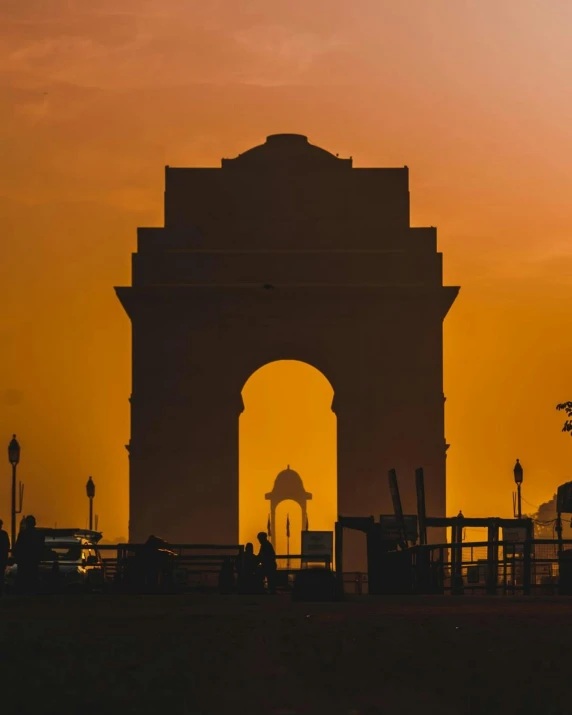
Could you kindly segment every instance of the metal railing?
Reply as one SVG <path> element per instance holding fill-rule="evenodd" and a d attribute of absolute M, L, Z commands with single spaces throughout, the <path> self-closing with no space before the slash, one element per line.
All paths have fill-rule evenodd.
<path fill-rule="evenodd" d="M 174 589 L 179 591 L 202 590 L 216 590 L 223 563 L 229 560 L 236 575 L 239 571 L 245 548 L 241 545 L 195 544 L 169 544 L 164 547 L 170 552 L 162 564 L 152 560 L 157 556 L 144 544 L 106 544 L 95 547 L 101 552 L 106 584 L 108 589 L 122 590 L 131 586 L 135 588 L 147 585 L 149 580 L 153 581 L 153 588 L 164 589 Z M 301 569 L 317 565 L 331 570 L 331 555 L 319 555 L 295 554 L 287 555 L 277 554 L 278 584 L 283 588 L 290 588 L 292 576 Z M 152 561 L 146 575 L 146 560 L 150 555 Z"/>
<path fill-rule="evenodd" d="M 407 550 L 410 557 L 410 574 L 402 593 L 432 593 L 510 595 L 559 594 L 572 596 L 572 539 L 563 541 L 539 539 L 526 542 L 503 541 L 493 542 L 466 542 L 415 546 Z M 341 574 L 344 593 L 362 595 L 367 594 L 371 575 L 354 572 Z M 380 592 L 395 593 L 391 588 L 391 580 L 396 577 L 389 566 L 383 563 L 377 575 L 382 585 Z"/>
<path fill-rule="evenodd" d="M 485 542 L 466 542 L 456 544 L 416 547 L 418 553 L 417 564 L 423 561 L 427 564 L 427 554 L 434 571 L 441 570 L 441 583 L 444 592 L 459 593 L 481 593 L 513 595 L 529 595 L 535 592 L 555 593 L 564 591 L 567 574 L 572 563 L 568 556 L 572 556 L 572 539 L 562 543 L 555 540 L 536 540 L 528 542 L 500 541 L 495 543 Z"/>

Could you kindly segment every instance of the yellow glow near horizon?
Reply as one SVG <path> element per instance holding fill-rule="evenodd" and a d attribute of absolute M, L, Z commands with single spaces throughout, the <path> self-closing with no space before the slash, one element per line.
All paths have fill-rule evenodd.
<path fill-rule="evenodd" d="M 337 512 L 336 453 L 336 417 L 331 408 L 334 393 L 331 385 L 321 372 L 306 363 L 288 360 L 270 363 L 257 370 L 245 384 L 242 393 L 245 408 L 240 418 L 239 449 L 239 537 L 241 543 L 251 542 L 257 547 L 256 534 L 266 530 L 270 507 L 264 495 L 272 490 L 276 476 L 288 466 L 301 476 L 306 491 L 312 493 L 312 499 L 307 503 L 310 530 L 333 530 Z M 298 506 L 289 501 L 278 506 L 276 517 L 277 552 L 286 553 L 286 513 L 290 514 L 290 553 L 300 553 L 301 514 Z"/>

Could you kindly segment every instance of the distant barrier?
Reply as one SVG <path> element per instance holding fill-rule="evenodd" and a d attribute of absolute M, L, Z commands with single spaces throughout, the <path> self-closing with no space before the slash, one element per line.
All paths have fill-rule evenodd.
<path fill-rule="evenodd" d="M 152 550 L 145 544 L 99 544 L 96 548 L 101 552 L 107 590 L 120 591 L 128 590 L 189 591 L 209 591 L 218 589 L 219 577 L 224 562 L 229 560 L 236 576 L 239 572 L 244 550 L 243 545 L 197 544 L 166 544 L 162 550 Z M 280 554 L 276 556 L 278 568 L 277 580 L 279 588 L 288 590 L 291 586 L 292 576 L 301 569 L 315 565 L 331 570 L 331 557 L 327 555 L 304 554 L 284 555 Z"/>
<path fill-rule="evenodd" d="M 530 595 L 536 592 L 557 593 L 561 591 L 561 572 L 566 550 L 565 545 L 555 540 L 536 540 L 527 542 L 502 541 L 496 542 L 464 542 L 456 544 L 427 545 L 413 548 L 413 567 L 417 590 L 422 592 L 429 587 L 429 591 L 457 594 L 464 593 L 478 593 L 514 595 Z M 572 549 L 572 539 L 569 543 Z"/>
<path fill-rule="evenodd" d="M 402 552 L 391 552 L 382 560 L 377 577 L 380 584 L 379 593 L 460 594 L 519 595 L 572 595 L 572 540 L 539 540 L 524 542 L 507 541 L 489 542 L 471 542 L 419 545 Z M 346 594 L 367 595 L 370 575 L 354 572 L 338 574 Z M 399 576 L 402 582 L 397 586 L 391 581 L 398 576 L 393 573 L 391 566 L 392 556 L 406 555 L 409 570 L 405 585 L 403 581 L 403 559 Z"/>
<path fill-rule="evenodd" d="M 572 540 L 538 539 L 529 541 L 469 542 L 417 545 L 403 551 L 389 552 L 382 556 L 375 575 L 362 572 L 338 573 L 338 583 L 346 594 L 365 595 L 369 593 L 468 594 L 513 595 L 572 595 Z M 239 573 L 244 551 L 243 545 L 197 544 L 168 544 L 162 549 L 150 549 L 148 544 L 99 544 L 93 546 L 101 555 L 106 589 L 110 591 L 139 590 L 180 591 L 210 591 L 219 588 L 219 578 L 225 562 L 231 565 L 235 576 Z M 331 555 L 277 554 L 277 582 L 279 590 L 291 589 L 295 574 L 313 566 L 332 570 Z"/>

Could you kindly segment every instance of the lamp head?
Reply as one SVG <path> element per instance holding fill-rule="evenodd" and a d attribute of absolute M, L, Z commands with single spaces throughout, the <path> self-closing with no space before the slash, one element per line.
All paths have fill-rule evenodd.
<path fill-rule="evenodd" d="M 8 449 L 9 461 L 12 466 L 16 466 L 20 460 L 20 446 L 16 438 L 16 435 L 14 434 L 12 439 L 9 444 Z"/>
<path fill-rule="evenodd" d="M 516 463 L 513 471 L 514 473 L 514 479 L 516 484 L 518 485 L 522 484 L 523 480 L 523 470 L 522 466 L 517 458 Z"/>
<path fill-rule="evenodd" d="M 90 498 L 94 498 L 95 496 L 95 485 L 93 481 L 91 476 L 90 476 L 86 485 L 86 489 L 87 497 Z"/>

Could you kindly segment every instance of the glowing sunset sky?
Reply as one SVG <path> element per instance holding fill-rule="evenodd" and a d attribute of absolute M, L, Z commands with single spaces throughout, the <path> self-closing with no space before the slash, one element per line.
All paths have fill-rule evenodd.
<path fill-rule="evenodd" d="M 412 226 L 437 225 L 439 248 L 444 254 L 445 283 L 463 287 L 445 323 L 445 382 L 448 453 L 449 513 L 510 516 L 513 463 L 518 456 L 525 467 L 523 495 L 534 506 L 551 497 L 558 484 L 572 478 L 572 440 L 560 432 L 563 419 L 553 406 L 572 397 L 572 335 L 569 303 L 572 284 L 572 95 L 570 91 L 572 3 L 568 0 L 240 0 L 4 0 L 0 5 L 0 242 L 0 435 L 7 445 L 13 431 L 22 443 L 21 479 L 26 483 L 25 513 L 34 513 L 41 524 L 86 524 L 85 482 L 91 473 L 98 489 L 96 510 L 107 538 L 126 536 L 130 374 L 130 326 L 112 287 L 129 284 L 137 226 L 159 226 L 163 220 L 164 166 L 216 166 L 277 132 L 298 132 L 331 152 L 353 157 L 354 166 L 410 166 Z M 0 518 L 9 523 L 9 464 L 0 464 Z M 311 479 L 312 467 L 302 452 L 293 466 Z M 295 407 L 283 416 L 283 429 L 296 418 Z M 269 479 L 286 466 L 281 453 Z"/>

